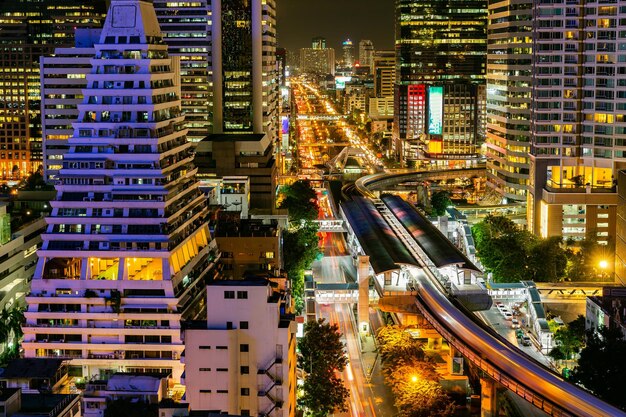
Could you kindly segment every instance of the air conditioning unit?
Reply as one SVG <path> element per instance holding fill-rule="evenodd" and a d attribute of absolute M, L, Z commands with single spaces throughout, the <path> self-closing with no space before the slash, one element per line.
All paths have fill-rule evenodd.
<path fill-rule="evenodd" d="M 100 242 L 99 247 L 100 249 L 107 250 L 109 249 L 109 242 Z"/>
<path fill-rule="evenodd" d="M 106 216 L 112 216 L 113 212 L 113 210 L 111 209 L 104 209 L 103 211 L 103 215 Z"/>

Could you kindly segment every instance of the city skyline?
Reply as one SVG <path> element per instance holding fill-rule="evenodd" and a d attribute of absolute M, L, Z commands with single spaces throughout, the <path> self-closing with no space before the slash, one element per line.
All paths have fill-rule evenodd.
<path fill-rule="evenodd" d="M 363 39 L 371 40 L 377 50 L 394 49 L 394 9 L 390 3 L 373 0 L 343 0 L 339 2 L 330 0 L 321 0 L 312 5 L 301 0 L 296 1 L 282 2 L 278 3 L 277 20 L 278 44 L 286 49 L 295 51 L 310 46 L 312 38 L 320 36 L 327 39 L 327 47 L 335 49 L 339 51 L 344 40 L 349 38 L 356 44 Z M 345 18 L 350 15 L 350 19 Z"/>

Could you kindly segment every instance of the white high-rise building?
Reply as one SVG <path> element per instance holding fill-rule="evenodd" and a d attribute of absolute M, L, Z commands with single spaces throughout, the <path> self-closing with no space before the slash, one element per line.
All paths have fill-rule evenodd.
<path fill-rule="evenodd" d="M 195 179 L 192 145 L 187 139 L 181 109 L 178 60 L 168 56 L 152 3 L 147 0 L 112 0 L 87 81 L 83 102 L 78 105 L 79 116 L 58 176 L 57 197 L 52 203 L 52 215 L 46 219 L 48 226 L 28 297 L 23 347 L 25 356 L 65 358 L 86 377 L 102 377 L 118 371 L 135 372 L 163 371 L 172 372 L 174 380 L 180 380 L 182 369 L 179 359 L 184 348 L 180 334 L 180 320 L 204 315 L 205 280 L 210 280 L 217 252 L 206 222 L 207 210 Z"/>
<path fill-rule="evenodd" d="M 73 124 L 79 115 L 77 107 L 83 100 L 83 90 L 86 86 L 86 76 L 91 70 L 91 60 L 94 56 L 95 52 L 93 45 L 100 36 L 101 29 L 77 29 L 75 34 L 76 48 L 56 48 L 52 56 L 42 56 L 40 61 L 42 134 L 44 180 L 49 181 L 56 180 L 59 171 L 62 167 L 62 159 L 68 148 L 67 140 L 73 135 Z"/>

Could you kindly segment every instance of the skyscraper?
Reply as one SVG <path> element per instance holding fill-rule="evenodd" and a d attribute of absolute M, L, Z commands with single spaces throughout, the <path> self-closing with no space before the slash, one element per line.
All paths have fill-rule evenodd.
<path fill-rule="evenodd" d="M 621 47 L 626 41 L 626 32 L 618 29 L 626 14 L 619 4 L 594 1 L 584 3 L 576 0 L 558 1 L 549 5 L 538 2 L 533 4 L 534 26 L 532 50 L 533 55 L 531 117 L 531 159 L 527 213 L 529 229 L 542 236 L 562 236 L 567 239 L 593 238 L 606 243 L 615 235 L 617 195 L 615 187 L 618 170 L 626 168 L 626 106 L 623 102 L 626 79 L 625 55 Z"/>
<path fill-rule="evenodd" d="M 191 144 L 187 140 L 181 110 L 178 60 L 168 55 L 151 1 L 143 0 L 112 0 L 87 81 L 83 102 L 78 106 L 79 117 L 58 177 L 57 194 L 39 255 L 28 302 L 23 346 L 26 357 L 50 357 L 67 358 L 76 371 L 86 377 L 102 376 L 119 371 L 139 372 L 160 371 L 172 372 L 174 380 L 179 380 L 183 369 L 179 359 L 183 346 L 180 336 L 180 321 L 203 315 L 205 280 L 210 280 L 217 252 L 206 222 L 208 213 L 196 181 Z"/>
<path fill-rule="evenodd" d="M 335 52 L 333 48 L 300 48 L 300 71 L 304 73 L 309 73 L 325 75 L 326 74 L 335 74 Z"/>
<path fill-rule="evenodd" d="M 316 38 L 312 38 L 312 48 L 315 49 L 325 49 L 326 47 L 326 38 L 322 37 L 314 37 Z"/>
<path fill-rule="evenodd" d="M 211 89 L 208 71 L 209 49 L 211 31 L 207 0 L 182 1 L 174 3 L 162 0 L 154 0 L 154 6 L 163 36 L 163 40 L 167 44 L 170 55 L 180 57 L 181 89 L 181 104 L 185 114 L 185 123 L 188 130 L 188 139 L 193 142 L 198 142 L 211 132 Z"/>
<path fill-rule="evenodd" d="M 394 92 L 395 72 L 395 55 L 394 51 L 375 51 L 372 60 L 372 72 L 374 79 L 374 93 L 375 97 L 393 97 Z"/>
<path fill-rule="evenodd" d="M 373 57 L 374 53 L 374 46 L 371 40 L 361 40 L 359 43 L 359 65 L 362 67 L 368 67 L 368 68 L 372 66 Z"/>
<path fill-rule="evenodd" d="M 278 139 L 278 81 L 276 61 L 276 9 L 275 0 L 214 0 L 209 6 L 211 21 L 211 49 L 209 69 L 212 92 L 212 135 L 203 140 L 198 152 L 203 162 L 201 168 L 203 173 L 210 175 L 242 175 L 251 177 L 251 207 L 272 208 L 276 184 L 276 168 L 273 155 L 274 145 Z"/>
<path fill-rule="evenodd" d="M 460 159 L 474 155 L 479 144 L 481 113 L 478 104 L 484 91 L 486 43 L 487 2 L 483 0 L 455 1 L 451 3 L 428 1 L 419 3 L 412 0 L 396 0 L 396 84 L 394 118 L 394 137 L 397 152 L 407 161 L 423 158 L 437 158 L 441 155 L 454 155 Z"/>
<path fill-rule="evenodd" d="M 489 5 L 487 78 L 487 185 L 508 200 L 525 201 L 528 184 L 530 143 L 530 121 L 532 22 L 532 1 L 514 2 L 510 0 L 490 0 Z"/>
<path fill-rule="evenodd" d="M 350 39 L 346 39 L 342 44 L 342 48 L 343 54 L 342 59 L 343 67 L 351 69 L 354 65 L 355 58 L 354 47 L 353 43 Z"/>
<path fill-rule="evenodd" d="M 0 178 L 6 179 L 23 177 L 36 170 L 42 162 L 42 133 L 41 129 L 39 60 L 41 56 L 52 53 L 55 47 L 70 47 L 74 45 L 74 29 L 79 28 L 101 26 L 104 13 L 104 0 L 86 2 L 78 0 L 16 0 L 1 2 L 0 7 L 0 85 L 0 145 Z"/>

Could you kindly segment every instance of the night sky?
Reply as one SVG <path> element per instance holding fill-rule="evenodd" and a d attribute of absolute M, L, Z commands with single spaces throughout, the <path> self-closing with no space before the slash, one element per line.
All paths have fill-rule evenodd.
<path fill-rule="evenodd" d="M 375 50 L 388 49 L 393 49 L 394 31 L 394 2 L 390 0 L 277 0 L 277 26 L 278 46 L 294 51 L 300 48 L 311 46 L 311 37 L 320 36 L 327 38 L 327 47 L 332 47 L 338 50 L 343 40 L 349 37 L 355 45 L 356 54 L 358 59 L 358 42 L 362 39 L 369 39 L 373 41 Z"/>

